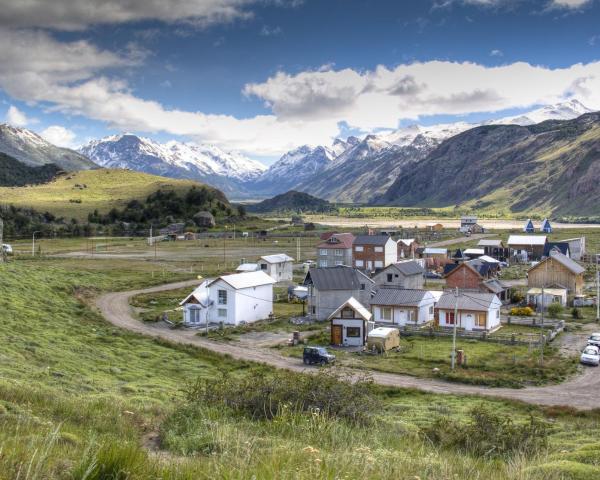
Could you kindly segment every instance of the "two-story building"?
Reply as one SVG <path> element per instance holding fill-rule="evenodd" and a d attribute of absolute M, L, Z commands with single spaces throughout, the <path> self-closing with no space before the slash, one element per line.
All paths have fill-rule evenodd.
<path fill-rule="evenodd" d="M 412 289 L 422 289 L 424 284 L 425 269 L 417 261 L 409 260 L 391 264 L 373 276 L 373 279 L 378 286 L 382 286 Z"/>
<path fill-rule="evenodd" d="M 294 258 L 291 257 L 285 254 L 274 254 L 270 255 L 262 256 L 257 263 L 261 271 L 263 271 L 272 277 L 277 282 L 291 282 L 293 279 L 293 266 Z"/>
<path fill-rule="evenodd" d="M 585 269 L 573 260 L 559 252 L 550 252 L 550 256 L 546 258 L 537 264 L 528 271 L 528 288 L 557 287 L 566 289 L 570 298 L 583 293 L 584 283 L 584 275 Z"/>
<path fill-rule="evenodd" d="M 323 268 L 328 267 L 332 267 L 341 265 L 352 266 L 352 247 L 355 237 L 352 233 L 334 233 L 317 245 L 317 266 Z"/>
<path fill-rule="evenodd" d="M 359 235 L 354 239 L 353 246 L 353 266 L 371 272 L 384 268 L 393 263 L 397 262 L 397 244 L 392 238 L 386 235 Z"/>

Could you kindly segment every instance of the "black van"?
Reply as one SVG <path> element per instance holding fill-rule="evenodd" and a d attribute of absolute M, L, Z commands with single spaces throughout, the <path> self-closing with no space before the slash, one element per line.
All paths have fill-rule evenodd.
<path fill-rule="evenodd" d="M 323 365 L 333 363 L 335 360 L 335 355 L 330 354 L 324 347 L 305 347 L 303 353 L 303 361 L 305 365 L 314 364 L 318 364 Z"/>

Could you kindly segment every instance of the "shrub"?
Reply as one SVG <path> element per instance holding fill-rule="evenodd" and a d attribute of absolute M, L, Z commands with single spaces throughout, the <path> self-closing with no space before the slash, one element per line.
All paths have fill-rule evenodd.
<path fill-rule="evenodd" d="M 188 402 L 212 405 L 221 405 L 249 416 L 254 419 L 272 419 L 284 410 L 291 410 L 295 412 L 318 412 L 331 417 L 339 418 L 358 424 L 369 424 L 372 412 L 377 411 L 378 399 L 372 391 L 372 382 L 369 378 L 347 379 L 326 371 L 322 371 L 316 374 L 291 375 L 287 372 L 274 372 L 270 374 L 255 372 L 238 379 L 225 374 L 219 379 L 209 379 L 201 378 L 187 387 L 185 394 Z"/>
<path fill-rule="evenodd" d="M 571 315 L 573 319 L 583 319 L 583 314 L 580 309 L 579 309 L 575 307 L 571 310 Z"/>
<path fill-rule="evenodd" d="M 512 303 L 521 303 L 525 298 L 525 297 L 522 292 L 521 292 L 517 290 L 513 290 L 510 298 Z"/>
<path fill-rule="evenodd" d="M 551 303 L 547 308 L 548 313 L 551 318 L 555 318 L 559 316 L 563 311 L 564 310 L 562 305 L 558 303 Z"/>
<path fill-rule="evenodd" d="M 531 416 L 528 422 L 522 424 L 514 423 L 511 418 L 504 414 L 498 414 L 481 405 L 472 409 L 469 413 L 469 421 L 465 423 L 449 419 L 448 417 L 441 417 L 434 421 L 424 432 L 427 438 L 434 443 L 444 448 L 455 448 L 459 450 L 477 456 L 490 457 L 507 457 L 515 454 L 531 456 L 547 445 L 549 430 L 547 424 Z"/>
<path fill-rule="evenodd" d="M 528 307 L 515 307 L 511 308 L 510 313 L 510 315 L 517 316 L 531 316 L 534 314 L 534 310 L 530 307 L 526 306 Z"/>
<path fill-rule="evenodd" d="M 87 453 L 72 473 L 73 479 L 98 480 L 126 480 L 132 478 L 143 478 L 145 469 L 145 465 L 148 461 L 148 456 L 142 449 L 135 445 L 128 443 L 118 443 L 114 442 L 102 446 L 95 454 Z"/>

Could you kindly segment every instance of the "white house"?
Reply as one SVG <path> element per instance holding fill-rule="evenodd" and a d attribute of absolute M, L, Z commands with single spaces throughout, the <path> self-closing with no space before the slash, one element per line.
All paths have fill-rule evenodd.
<path fill-rule="evenodd" d="M 542 297 L 542 288 L 533 287 L 527 291 L 526 300 L 528 305 L 534 305 L 540 311 L 543 305 L 544 311 L 551 303 L 560 303 L 563 307 L 567 305 L 568 297 L 568 293 L 567 289 L 561 288 L 547 288 L 543 289 L 544 293 Z"/>
<path fill-rule="evenodd" d="M 240 273 L 245 272 L 251 272 L 258 271 L 261 269 L 258 263 L 242 263 L 236 268 L 236 272 Z"/>
<path fill-rule="evenodd" d="M 261 271 L 225 275 L 213 280 L 206 280 L 180 303 L 183 308 L 183 323 L 188 326 L 196 326 L 208 323 L 223 323 L 229 325 L 237 325 L 243 322 L 249 323 L 268 318 L 273 311 L 273 285 L 275 281 L 268 275 Z"/>
<path fill-rule="evenodd" d="M 330 315 L 328 319 L 331 325 L 331 344 L 339 346 L 361 346 L 365 345 L 368 333 L 374 328 L 374 324 L 371 320 L 372 316 L 371 312 L 353 297 L 351 297 L 341 305 Z"/>
<path fill-rule="evenodd" d="M 292 281 L 293 279 L 293 266 L 294 258 L 291 257 L 285 254 L 274 254 L 272 255 L 262 256 L 258 262 L 258 264 L 261 270 L 270 276 L 277 282 Z"/>
<path fill-rule="evenodd" d="M 446 292 L 440 297 L 437 306 L 439 326 L 453 328 L 456 321 L 456 327 L 469 331 L 485 331 L 490 332 L 495 330 L 500 327 L 500 309 L 502 305 L 501 301 L 495 294 L 470 291 L 461 291 L 457 297 L 453 292 Z M 458 301 L 458 318 L 455 317 L 455 306 Z"/>
<path fill-rule="evenodd" d="M 373 319 L 377 323 L 400 325 L 421 325 L 434 320 L 434 315 L 435 297 L 431 292 L 424 290 L 392 288 L 380 288 L 371 300 L 371 307 L 373 314 Z"/>

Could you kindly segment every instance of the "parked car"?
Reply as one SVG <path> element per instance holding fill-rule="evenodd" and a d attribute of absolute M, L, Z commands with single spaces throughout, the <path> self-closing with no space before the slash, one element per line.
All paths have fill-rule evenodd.
<path fill-rule="evenodd" d="M 580 359 L 580 363 L 595 366 L 600 366 L 600 351 L 598 347 L 591 345 L 586 346 L 581 355 Z"/>
<path fill-rule="evenodd" d="M 590 345 L 600 348 L 600 333 L 592 333 L 588 339 L 587 344 Z"/>
<path fill-rule="evenodd" d="M 13 250 L 11 245 L 7 244 L 2 244 L 2 249 L 5 254 L 9 255 L 13 254 Z"/>
<path fill-rule="evenodd" d="M 305 365 L 313 364 L 317 363 L 323 365 L 333 363 L 335 360 L 335 355 L 331 354 L 323 347 L 305 347 L 303 353 L 303 361 Z"/>
<path fill-rule="evenodd" d="M 428 279 L 441 279 L 442 277 L 442 275 L 436 272 L 433 272 L 429 271 L 431 272 L 427 272 L 425 276 Z"/>

